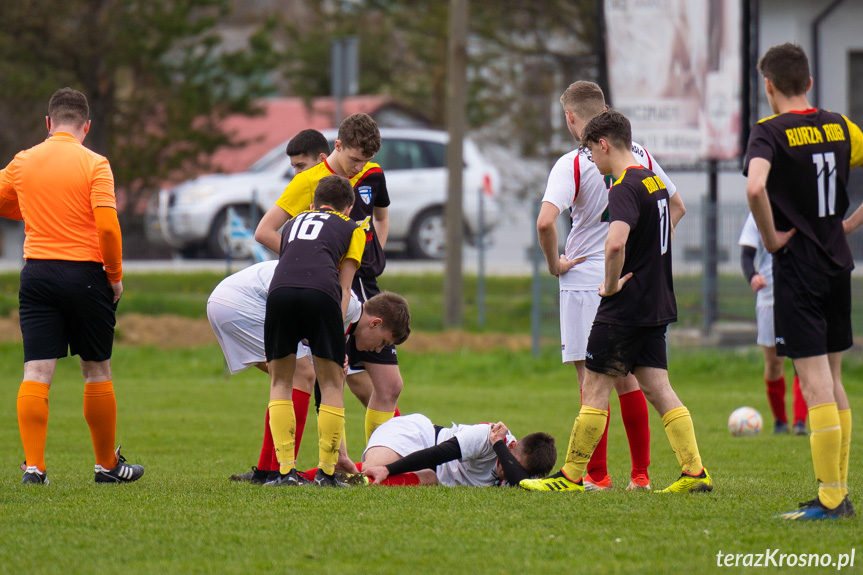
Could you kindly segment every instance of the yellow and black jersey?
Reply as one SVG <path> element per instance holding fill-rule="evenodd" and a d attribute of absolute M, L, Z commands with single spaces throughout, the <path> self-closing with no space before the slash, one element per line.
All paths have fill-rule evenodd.
<path fill-rule="evenodd" d="M 609 324 L 640 326 L 658 326 L 674 322 L 677 318 L 676 302 L 673 289 L 672 268 L 671 227 L 668 203 L 669 195 L 664 181 L 650 170 L 641 166 L 631 166 L 625 170 L 609 190 L 608 211 L 610 222 L 620 221 L 628 224 L 630 228 L 625 247 L 625 258 L 620 277 L 632 272 L 633 276 L 617 294 L 602 299 L 596 315 L 596 321 Z"/>
<path fill-rule="evenodd" d="M 366 247 L 363 254 L 362 265 L 357 273 L 358 277 L 376 278 L 383 272 L 386 260 L 374 227 L 373 211 L 375 207 L 387 208 L 390 203 L 383 170 L 377 163 L 368 162 L 360 173 L 350 179 L 355 195 L 354 206 L 350 215 L 364 231 L 366 235 Z M 314 199 L 314 192 L 319 181 L 324 177 L 336 173 L 325 160 L 315 166 L 297 175 L 288 185 L 276 203 L 292 217 L 304 211 L 308 210 Z"/>
<path fill-rule="evenodd" d="M 313 288 L 331 295 L 341 306 L 342 296 L 339 275 L 339 266 L 344 259 L 353 259 L 359 264 L 362 258 L 365 245 L 365 234 L 352 219 L 336 211 L 313 210 L 300 213 L 285 226 L 282 232 L 279 261 L 275 269 L 269 289 L 270 293 L 280 287 Z"/>
<path fill-rule="evenodd" d="M 841 223 L 850 204 L 846 189 L 850 168 L 863 164 L 863 135 L 858 127 L 843 115 L 819 109 L 810 109 L 779 114 L 762 120 L 754 126 L 750 135 L 744 167 L 746 175 L 751 158 L 763 158 L 771 163 L 766 187 L 772 210 L 776 229 L 786 231 L 795 228 L 798 232 L 787 245 L 788 252 L 818 269 L 831 272 L 853 269 L 853 260 Z"/>

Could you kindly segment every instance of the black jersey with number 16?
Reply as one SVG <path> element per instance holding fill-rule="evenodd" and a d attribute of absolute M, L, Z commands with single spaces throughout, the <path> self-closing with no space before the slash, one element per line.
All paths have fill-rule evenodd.
<path fill-rule="evenodd" d="M 621 221 L 629 225 L 630 230 L 625 247 L 625 257 L 621 277 L 632 271 L 633 275 L 618 293 L 602 299 L 596 315 L 596 322 L 638 326 L 658 326 L 674 322 L 677 318 L 676 302 L 673 289 L 672 269 L 671 226 L 668 203 L 669 195 L 663 181 L 650 170 L 639 166 L 633 166 L 626 169 L 609 191 L 609 222 Z"/>
<path fill-rule="evenodd" d="M 743 174 L 748 174 L 749 163 L 754 158 L 763 158 L 771 163 L 766 186 L 776 229 L 784 232 L 794 228 L 798 231 L 787 246 L 789 252 L 809 265 L 827 272 L 847 271 L 853 268 L 853 260 L 841 223 L 850 204 L 846 190 L 850 168 L 863 163 L 863 135 L 858 127 L 840 114 L 818 109 L 784 113 L 761 120 L 754 126 L 750 135 Z"/>

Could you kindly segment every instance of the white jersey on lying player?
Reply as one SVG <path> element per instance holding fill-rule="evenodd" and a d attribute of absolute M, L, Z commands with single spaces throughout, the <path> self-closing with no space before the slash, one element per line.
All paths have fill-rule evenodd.
<path fill-rule="evenodd" d="M 608 191 L 610 184 L 591 161 L 589 149 L 576 149 L 560 157 L 550 172 L 546 190 L 542 200 L 555 206 L 562 212 L 571 208 L 571 228 L 566 241 L 565 256 L 571 260 L 581 257 L 588 258 L 582 263 L 574 266 L 566 273 L 559 276 L 560 290 L 596 290 L 604 280 L 604 247 L 609 225 L 608 221 L 601 221 L 608 204 Z M 670 198 L 677 189 L 659 165 L 640 144 L 632 142 L 633 156 L 644 166 L 652 171 L 664 181 Z"/>
<path fill-rule="evenodd" d="M 264 324 L 266 312 L 266 302 L 269 288 L 278 260 L 268 260 L 248 267 L 235 273 L 221 281 L 209 296 L 207 303 L 207 313 L 209 322 L 225 356 L 230 372 L 234 374 L 258 363 L 265 362 L 264 341 Z M 362 304 L 352 292 L 344 324 L 345 331 L 360 318 L 362 311 Z M 309 346 L 299 343 L 297 355 L 298 359 L 310 354 Z"/>
<path fill-rule="evenodd" d="M 498 458 L 490 442 L 491 424 L 485 423 L 470 425 L 453 423 L 451 427 L 441 428 L 436 437 L 434 425 L 429 418 L 421 414 L 409 414 L 391 419 L 380 426 L 372 433 L 366 449 L 380 446 L 387 447 L 403 457 L 415 452 L 435 445 L 456 437 L 461 451 L 461 459 L 447 462 L 437 466 L 435 470 L 439 484 L 449 486 L 470 486 L 483 487 L 496 485 L 498 481 L 496 466 Z M 512 434 L 508 433 L 506 437 L 507 445 L 517 440 Z"/>

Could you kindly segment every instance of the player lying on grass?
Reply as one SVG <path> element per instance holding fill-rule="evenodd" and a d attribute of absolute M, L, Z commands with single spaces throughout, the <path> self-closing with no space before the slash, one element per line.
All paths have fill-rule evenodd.
<path fill-rule="evenodd" d="M 264 349 L 264 324 L 267 294 L 278 260 L 255 264 L 233 274 L 218 284 L 208 299 L 207 308 L 208 319 L 225 357 L 230 373 L 235 374 L 253 366 L 268 374 Z M 404 322 L 399 317 L 406 314 L 409 326 L 409 313 L 405 299 L 390 292 L 385 292 L 363 304 L 353 296 L 343 323 L 344 330 L 357 340 L 357 345 L 362 349 L 374 349 L 384 336 L 382 324 L 392 325 Z M 232 476 L 233 480 L 262 484 L 277 475 L 279 469 L 267 416 L 263 445 L 258 465 L 247 474 Z M 307 416 L 310 396 L 314 379 L 297 378 L 295 373 L 292 395 L 297 423 L 295 455 L 300 443 Z M 355 384 L 364 381 L 350 376 L 347 384 L 365 407 L 371 391 Z M 337 468 L 346 472 L 357 472 L 345 450 L 341 450 Z M 309 347 L 300 343 L 297 352 L 297 359 L 308 357 Z M 298 398 L 305 398 L 305 402 L 298 406 Z"/>
<path fill-rule="evenodd" d="M 314 484 L 322 486 L 340 486 L 333 476 L 344 432 L 345 420 L 343 394 L 345 376 L 342 366 L 346 354 L 345 337 L 342 322 L 349 308 L 351 283 L 365 247 L 365 233 L 348 215 L 354 203 L 354 193 L 349 181 L 339 176 L 328 176 L 321 179 L 315 190 L 314 209 L 299 214 L 286 225 L 282 233 L 279 259 L 267 297 L 264 331 L 265 350 L 271 381 L 269 410 L 271 431 L 280 468 L 279 476 L 265 484 L 270 486 L 299 485 L 294 452 L 296 423 L 291 395 L 298 343 L 305 341 L 311 349 L 322 397 L 318 416 L 319 462 Z M 406 340 L 409 333 L 409 313 L 401 316 L 402 325 L 381 326 L 380 336 L 371 348 L 376 350 Z"/>
<path fill-rule="evenodd" d="M 518 441 L 503 423 L 455 424 L 448 428 L 435 425 L 423 414 L 411 414 L 388 420 L 374 431 L 363 455 L 363 473 L 372 483 L 387 485 L 410 485 L 483 486 L 516 485 L 523 479 L 543 476 L 550 472 L 556 460 L 555 438 L 540 432 L 527 435 Z"/>

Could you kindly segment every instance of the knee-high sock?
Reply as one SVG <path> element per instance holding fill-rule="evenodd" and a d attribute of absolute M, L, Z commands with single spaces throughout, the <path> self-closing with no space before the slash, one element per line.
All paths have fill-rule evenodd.
<path fill-rule="evenodd" d="M 394 412 L 383 412 L 367 408 L 365 416 L 365 430 L 366 440 L 367 444 L 372 433 L 381 425 L 394 417 Z"/>
<path fill-rule="evenodd" d="M 647 475 L 650 462 L 650 438 L 649 415 L 647 403 L 642 391 L 639 389 L 619 396 L 622 417 L 626 432 L 630 450 L 632 467 L 631 478 L 641 474 Z"/>
<path fill-rule="evenodd" d="M 794 422 L 806 422 L 808 411 L 808 407 L 802 394 L 799 377 L 795 374 L 793 382 L 793 402 Z"/>
<path fill-rule="evenodd" d="M 784 375 L 773 381 L 765 379 L 768 399 L 773 416 L 776 421 L 787 423 L 787 416 L 785 404 L 785 398 L 786 384 Z"/>
<path fill-rule="evenodd" d="M 319 468 L 329 475 L 333 474 L 335 465 L 338 460 L 339 449 L 344 432 L 345 420 L 345 409 L 321 404 L 318 417 L 319 453 Z"/>
<path fill-rule="evenodd" d="M 116 422 L 117 417 L 116 402 L 112 380 L 102 382 L 85 384 L 83 403 L 84 416 L 89 428 L 94 449 L 97 464 L 106 469 L 113 469 L 117 464 L 117 459 L 115 454 Z"/>
<path fill-rule="evenodd" d="M 668 411 L 663 415 L 662 420 L 665 427 L 666 434 L 683 472 L 690 475 L 696 476 L 701 473 L 703 466 L 695 437 L 694 428 L 690 413 L 685 405 Z"/>
<path fill-rule="evenodd" d="M 295 459 L 298 453 L 307 419 L 311 397 L 310 393 L 297 389 L 293 389 L 292 394 L 296 423 L 295 446 Z"/>
<path fill-rule="evenodd" d="M 562 471 L 573 481 L 577 481 L 584 475 L 587 464 L 604 433 L 608 418 L 608 412 L 588 406 L 582 405 L 578 416 L 575 421 L 571 435 L 565 462 Z"/>
<path fill-rule="evenodd" d="M 840 504 L 848 490 L 841 485 L 840 468 L 840 457 L 842 438 L 841 422 L 836 403 L 826 403 L 809 408 L 810 428 L 810 444 L 816 479 L 820 482 L 818 495 L 821 503 L 830 508 L 835 508 Z"/>
<path fill-rule="evenodd" d="M 422 485 L 419 477 L 416 473 L 410 472 L 406 473 L 398 474 L 389 476 L 378 485 L 385 486 L 405 486 Z"/>
<path fill-rule="evenodd" d="M 592 479 L 600 480 L 608 475 L 607 462 L 607 447 L 608 431 L 610 419 L 610 406 L 607 412 L 609 415 L 606 419 L 605 426 L 602 435 L 593 452 L 590 459 L 587 464 L 586 472 Z"/>
<path fill-rule="evenodd" d="M 847 480 L 849 463 L 851 436 L 852 424 L 851 409 L 837 411 L 840 419 L 841 433 L 840 460 L 840 480 L 847 493 Z"/>
<path fill-rule="evenodd" d="M 33 381 L 23 381 L 20 386 L 17 397 L 17 409 L 19 428 L 26 459 L 27 466 L 36 466 L 39 470 L 44 472 L 46 468 L 44 457 L 49 409 L 48 401 L 50 385 Z"/>
<path fill-rule="evenodd" d="M 279 463 L 279 470 L 282 475 L 287 474 L 295 467 L 294 450 L 295 431 L 296 427 L 293 402 L 288 400 L 271 400 L 268 406 L 270 418 L 270 426 L 275 450 Z"/>
<path fill-rule="evenodd" d="M 278 461 L 276 457 L 272 433 L 270 426 L 270 413 L 268 408 L 266 412 L 265 421 L 265 428 L 262 446 L 257 467 L 259 470 L 274 471 L 279 469 Z"/>

